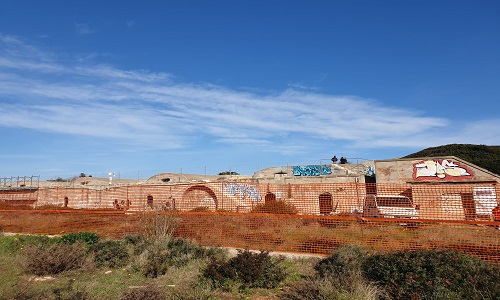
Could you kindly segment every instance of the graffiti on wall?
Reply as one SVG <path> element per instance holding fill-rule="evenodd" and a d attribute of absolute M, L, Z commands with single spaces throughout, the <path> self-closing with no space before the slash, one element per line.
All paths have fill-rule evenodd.
<path fill-rule="evenodd" d="M 252 201 L 256 201 L 258 202 L 262 200 L 262 197 L 257 187 L 249 184 L 243 183 L 238 183 L 230 182 L 226 180 L 225 179 L 222 183 L 223 190 L 228 193 L 234 196 L 239 196 L 240 199 L 251 199 Z"/>
<path fill-rule="evenodd" d="M 307 166 L 293 166 L 293 175 L 296 176 L 311 176 L 328 175 L 332 173 L 330 167 L 326 165 L 309 165 Z"/>
<path fill-rule="evenodd" d="M 469 179 L 473 178 L 473 173 L 468 166 L 462 164 L 449 159 L 444 159 L 442 160 L 436 159 L 434 160 L 428 160 L 419 162 L 414 164 L 413 171 L 413 178 L 416 180 L 450 180 L 465 179 Z"/>
<path fill-rule="evenodd" d="M 365 166 L 363 169 L 363 173 L 364 175 L 373 177 L 375 176 L 375 172 L 373 167 L 371 166 Z"/>

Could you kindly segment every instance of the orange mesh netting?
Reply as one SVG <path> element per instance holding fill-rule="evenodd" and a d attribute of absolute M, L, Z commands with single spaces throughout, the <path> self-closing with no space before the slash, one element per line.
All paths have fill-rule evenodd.
<path fill-rule="evenodd" d="M 20 192 L 3 195 L 3 203 L 13 203 L 19 198 L 34 200 L 35 209 L 14 209 L 10 206 L 0 210 L 0 225 L 4 231 L 23 233 L 58 234 L 80 231 L 93 231 L 105 236 L 117 237 L 152 230 L 165 230 L 176 236 L 195 240 L 203 245 L 233 247 L 264 250 L 323 254 L 327 255 L 340 245 L 352 244 L 364 246 L 375 251 L 414 250 L 422 248 L 455 249 L 478 256 L 489 261 L 500 262 L 500 223 L 495 222 L 493 212 L 498 203 L 498 192 L 494 183 L 398 184 L 329 183 L 319 184 L 256 184 L 248 182 L 219 181 L 215 182 L 188 184 L 168 184 L 121 186 L 107 186 L 88 188 L 41 188 L 27 195 Z"/>

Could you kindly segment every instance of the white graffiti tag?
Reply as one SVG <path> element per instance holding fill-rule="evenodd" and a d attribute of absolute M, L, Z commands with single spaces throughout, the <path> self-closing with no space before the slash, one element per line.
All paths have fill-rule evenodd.
<path fill-rule="evenodd" d="M 424 177 L 436 177 L 442 179 L 448 176 L 452 177 L 456 177 L 471 176 L 471 173 L 465 168 L 460 166 L 451 160 L 445 159 L 440 162 L 436 160 L 429 160 L 418 163 L 414 165 L 415 169 L 414 172 L 415 178 Z"/>

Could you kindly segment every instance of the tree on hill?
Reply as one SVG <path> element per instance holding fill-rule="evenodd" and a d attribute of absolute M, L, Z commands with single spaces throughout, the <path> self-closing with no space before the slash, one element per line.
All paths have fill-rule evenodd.
<path fill-rule="evenodd" d="M 467 161 L 480 167 L 496 174 L 500 174 L 500 146 L 472 145 L 474 144 L 450 144 L 436 147 L 431 147 L 409 155 L 402 157 L 403 158 L 418 158 L 423 157 L 446 156 L 454 156 Z"/>

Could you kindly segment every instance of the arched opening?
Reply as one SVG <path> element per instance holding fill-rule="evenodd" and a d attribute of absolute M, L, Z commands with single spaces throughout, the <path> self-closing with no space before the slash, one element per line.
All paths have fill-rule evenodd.
<path fill-rule="evenodd" d="M 218 209 L 218 202 L 217 197 L 213 191 L 209 187 L 200 185 L 190 187 L 185 191 L 182 197 L 182 203 L 179 204 L 179 208 L 183 210 L 189 210 L 200 209 L 205 210 L 214 211 Z"/>

